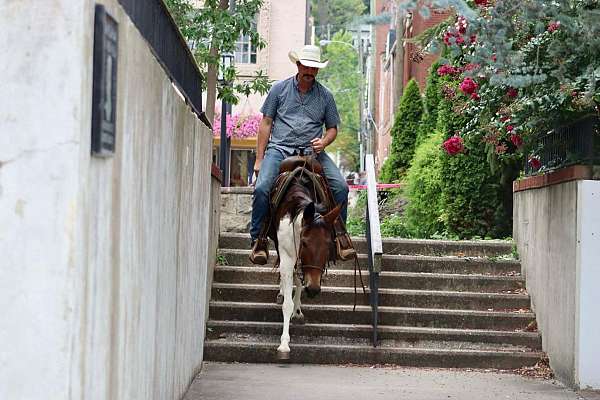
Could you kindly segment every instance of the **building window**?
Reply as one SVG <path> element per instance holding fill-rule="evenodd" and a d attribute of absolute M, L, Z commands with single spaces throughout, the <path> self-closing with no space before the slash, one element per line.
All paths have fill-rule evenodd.
<path fill-rule="evenodd" d="M 257 64 L 257 52 L 256 45 L 252 43 L 251 39 L 249 35 L 241 35 L 236 43 L 235 52 L 235 63 L 240 64 Z M 256 31 L 257 29 L 257 18 L 255 17 L 252 23 L 251 30 Z"/>

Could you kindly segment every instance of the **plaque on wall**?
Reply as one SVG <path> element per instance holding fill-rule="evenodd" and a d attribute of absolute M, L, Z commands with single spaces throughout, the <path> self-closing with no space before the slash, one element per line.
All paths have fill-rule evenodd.
<path fill-rule="evenodd" d="M 116 138 L 116 116 L 117 82 L 118 31 L 118 24 L 106 11 L 104 5 L 96 5 L 95 12 L 94 46 L 93 61 L 93 84 L 92 107 L 92 130 L 91 151 L 94 156 L 105 157 L 114 155 Z"/>

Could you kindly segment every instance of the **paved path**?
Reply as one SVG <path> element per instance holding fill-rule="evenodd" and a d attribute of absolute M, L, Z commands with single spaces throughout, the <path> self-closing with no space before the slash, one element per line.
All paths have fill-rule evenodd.
<path fill-rule="evenodd" d="M 305 400 L 309 399 L 330 400 L 443 400 L 454 399 L 497 400 L 511 399 L 526 400 L 600 400 L 600 394 L 578 394 L 553 381 L 525 378 L 510 374 L 448 370 L 405 368 L 379 368 L 307 365 L 246 364 L 205 363 L 201 372 L 192 385 L 184 400 Z"/>

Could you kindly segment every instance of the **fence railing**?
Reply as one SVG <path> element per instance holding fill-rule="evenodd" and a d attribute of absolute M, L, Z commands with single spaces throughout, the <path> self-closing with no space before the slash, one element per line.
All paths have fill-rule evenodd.
<path fill-rule="evenodd" d="M 365 167 L 367 174 L 367 196 L 366 219 L 366 237 L 368 249 L 369 285 L 370 291 L 369 298 L 372 311 L 372 317 L 373 335 L 372 339 L 374 348 L 378 346 L 378 317 L 379 295 L 379 274 L 381 270 L 382 250 L 382 243 L 380 227 L 377 192 L 377 187 L 374 164 L 374 159 L 372 154 L 365 155 Z"/>
<path fill-rule="evenodd" d="M 172 80 L 183 94 L 191 108 L 199 115 L 205 124 L 207 123 L 202 112 L 202 75 L 192 54 L 184 38 L 177 27 L 163 0 L 118 0 L 134 24 L 149 44 L 153 51 L 155 56 L 167 71 Z"/>
<path fill-rule="evenodd" d="M 525 169 L 525 175 L 531 175 L 541 171 L 548 171 L 576 164 L 600 164 L 600 121 L 597 115 L 593 115 L 582 119 L 572 124 L 557 128 L 545 134 L 539 136 L 533 146 L 533 152 L 539 163 L 526 162 Z"/>

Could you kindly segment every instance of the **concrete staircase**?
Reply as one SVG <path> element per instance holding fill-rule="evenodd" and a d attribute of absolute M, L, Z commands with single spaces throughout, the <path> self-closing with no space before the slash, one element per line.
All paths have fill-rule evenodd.
<path fill-rule="evenodd" d="M 394 364 L 408 366 L 485 368 L 513 369 L 533 365 L 542 357 L 540 334 L 525 331 L 535 319 L 520 271 L 520 263 L 510 258 L 511 245 L 504 242 L 474 242 L 385 240 L 381 277 L 379 334 L 381 342 L 377 349 L 371 346 L 371 307 L 359 287 L 358 304 L 354 313 L 353 263 L 337 263 L 323 279 L 323 289 L 318 297 L 311 300 L 303 296 L 303 312 L 306 318 L 305 325 L 291 325 L 291 362 L 330 364 L 346 363 L 367 364 Z M 215 269 L 204 360 L 238 362 L 276 362 L 276 352 L 282 328 L 282 307 L 274 303 L 278 291 L 277 272 L 271 265 L 260 267 L 251 265 L 248 260 L 248 234 L 228 233 L 220 236 L 220 258 L 224 262 Z M 366 271 L 366 242 L 357 237 L 354 241 L 360 256 L 361 265 Z M 364 282 L 368 284 L 368 272 L 363 271 Z M 273 251 L 270 261 L 276 259 Z"/>

